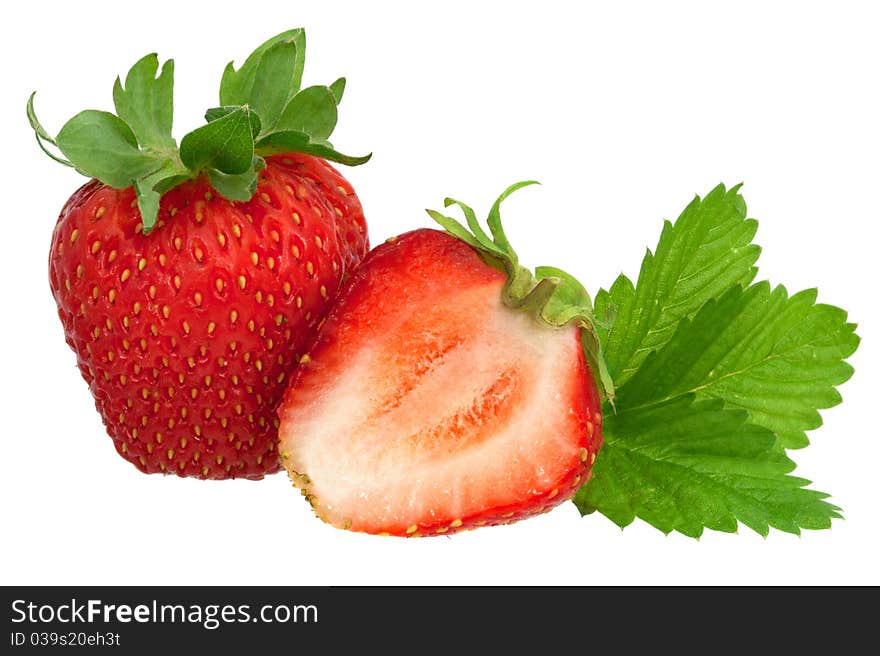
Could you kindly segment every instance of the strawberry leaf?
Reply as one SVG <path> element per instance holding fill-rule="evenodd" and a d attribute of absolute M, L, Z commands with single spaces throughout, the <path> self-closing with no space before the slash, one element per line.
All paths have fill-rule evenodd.
<path fill-rule="evenodd" d="M 137 179 L 162 165 L 156 158 L 139 150 L 136 138 L 130 127 L 121 119 L 110 113 L 96 110 L 85 110 L 72 118 L 62 127 L 56 139 L 58 147 L 80 172 L 88 176 L 97 178 L 114 187 L 123 188 L 130 186 Z"/>
<path fill-rule="evenodd" d="M 246 60 L 240 69 L 236 71 L 232 62 L 228 64 L 222 76 L 220 88 L 220 105 L 250 105 L 259 113 L 267 126 L 274 125 L 280 110 L 289 98 L 293 97 L 300 89 L 305 55 L 305 32 L 300 28 L 286 31 L 268 40 L 258 47 Z M 262 114 L 257 108 L 261 106 L 264 111 L 271 108 L 273 113 Z M 271 99 L 262 95 L 268 91 L 271 95 Z"/>
<path fill-rule="evenodd" d="M 160 151 L 173 152 L 177 147 L 171 133 L 173 114 L 173 61 L 169 60 L 163 65 L 160 76 L 156 78 L 158 67 L 158 56 L 154 53 L 145 56 L 133 65 L 126 76 L 124 88 L 118 77 L 113 87 L 113 98 L 117 114 L 132 130 L 142 148 L 148 148 Z"/>
<path fill-rule="evenodd" d="M 348 156 L 336 151 L 329 142 L 314 142 L 309 135 L 301 132 L 286 130 L 287 131 L 274 132 L 260 139 L 256 144 L 256 152 L 265 156 L 288 152 L 297 152 L 314 155 L 332 161 L 352 166 L 363 164 L 371 158 L 371 153 L 364 156 Z"/>
<path fill-rule="evenodd" d="M 27 101 L 27 117 L 38 144 L 48 157 L 115 188 L 135 187 L 145 234 L 155 225 L 162 194 L 205 171 L 220 194 L 231 200 L 248 201 L 256 190 L 256 177 L 264 162 L 261 156 L 289 152 L 301 152 L 348 165 L 363 164 L 371 156 L 353 157 L 337 152 L 327 140 L 337 121 L 337 107 L 345 88 L 345 78 L 339 78 L 329 87 L 310 87 L 300 92 L 305 50 L 305 32 L 296 28 L 273 37 L 257 48 L 237 71 L 231 62 L 222 75 L 220 94 L 221 106 L 206 111 L 207 124 L 185 135 L 178 148 L 172 135 L 174 62 L 168 59 L 159 71 L 159 58 L 154 52 L 140 59 L 129 69 L 124 84 L 117 78 L 112 91 L 117 115 L 92 109 L 79 113 L 66 124 L 54 139 L 37 119 L 33 106 L 34 92 Z M 259 152 L 255 151 L 255 141 L 259 142 Z"/>
<path fill-rule="evenodd" d="M 736 186 L 728 191 L 723 185 L 719 185 L 703 199 L 696 197 L 687 207 L 674 224 L 666 221 L 655 253 L 648 252 L 643 261 L 637 285 L 633 285 L 625 276 L 620 276 L 608 291 L 600 290 L 595 299 L 596 316 L 604 316 L 612 307 L 618 316 L 612 328 L 600 332 L 609 369 L 618 387 L 622 386 L 638 369 L 650 352 L 663 346 L 673 334 L 679 320 L 696 312 L 706 301 L 719 295 L 732 285 L 750 283 L 756 272 L 754 265 L 760 252 L 759 246 L 751 244 L 758 222 L 746 218 L 746 205 Z"/>
<path fill-rule="evenodd" d="M 789 297 L 782 285 L 773 289 L 764 281 L 747 289 L 735 286 L 718 299 L 708 301 L 692 319 L 683 319 L 666 345 L 646 359 L 639 370 L 618 390 L 618 403 L 621 408 L 632 409 L 661 404 L 676 397 L 694 393 L 700 398 L 716 398 L 724 401 L 727 406 L 748 410 L 751 422 L 774 431 L 784 448 L 801 448 L 809 443 L 804 431 L 818 428 L 822 422 L 818 410 L 840 404 L 841 398 L 835 387 L 849 379 L 854 369 L 844 361 L 856 350 L 859 343 L 854 324 L 847 323 L 847 313 L 836 307 L 816 303 L 816 290 L 808 290 Z"/>
<path fill-rule="evenodd" d="M 311 86 L 297 93 L 286 105 L 277 122 L 277 131 L 287 130 L 301 132 L 309 135 L 312 140 L 318 142 L 326 140 L 334 130 L 338 119 L 336 94 L 327 86 Z"/>
<path fill-rule="evenodd" d="M 229 174 L 243 174 L 251 165 L 254 154 L 251 112 L 247 106 L 237 108 L 184 136 L 180 145 L 180 157 L 184 165 L 192 171 L 198 171 L 210 168 Z"/>
<path fill-rule="evenodd" d="M 256 191 L 258 172 L 266 165 L 261 157 L 254 157 L 251 167 L 245 172 L 238 174 L 228 174 L 212 168 L 208 172 L 209 178 L 213 186 L 221 195 L 230 200 L 243 202 L 249 200 Z"/>
<path fill-rule="evenodd" d="M 693 395 L 685 395 L 650 407 L 623 410 L 608 416 L 603 430 L 605 443 L 594 466 L 591 480 L 576 493 L 574 501 L 583 515 L 598 511 L 622 527 L 628 526 L 637 516 L 665 533 L 676 531 L 691 537 L 699 537 L 705 528 L 735 533 L 739 521 L 765 537 L 771 527 L 797 535 L 802 529 L 829 528 L 832 518 L 840 517 L 839 508 L 825 501 L 827 494 L 803 488 L 809 481 L 788 475 L 795 466 L 776 446 L 772 431 L 747 422 L 748 414 L 741 410 L 725 408 L 720 400 L 695 400 Z"/>

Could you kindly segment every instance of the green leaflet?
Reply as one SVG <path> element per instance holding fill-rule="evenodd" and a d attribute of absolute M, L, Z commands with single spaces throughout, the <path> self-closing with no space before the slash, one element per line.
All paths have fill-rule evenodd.
<path fill-rule="evenodd" d="M 608 291 L 600 290 L 595 299 L 595 314 L 601 318 L 612 305 L 618 317 L 610 330 L 599 331 L 609 369 L 617 386 L 621 386 L 633 375 L 650 352 L 660 347 L 671 337 L 679 320 L 690 315 L 705 303 L 735 284 L 749 284 L 756 272 L 754 265 L 760 252 L 759 247 L 750 243 L 757 227 L 757 222 L 746 218 L 746 205 L 736 186 L 728 191 L 720 184 L 703 199 L 696 197 L 673 224 L 666 221 L 655 253 L 648 252 L 644 258 L 636 287 L 624 276 L 620 276 Z"/>
<path fill-rule="evenodd" d="M 345 90 L 345 78 L 339 78 L 329 87 L 314 86 L 300 91 L 305 51 L 305 32 L 300 28 L 281 33 L 259 46 L 237 71 L 231 62 L 223 73 L 220 89 L 221 106 L 206 111 L 206 124 L 182 137 L 179 150 L 172 135 L 174 62 L 169 59 L 160 69 L 157 54 L 150 54 L 137 61 L 126 74 L 124 85 L 118 77 L 112 91 L 117 115 L 88 109 L 69 120 L 54 140 L 37 119 L 31 94 L 27 104 L 27 116 L 40 148 L 53 159 L 115 188 L 135 188 L 145 235 L 156 225 L 162 193 L 204 173 L 218 192 L 229 200 L 244 202 L 253 197 L 264 156 L 287 152 L 301 152 L 349 165 L 365 163 L 371 156 L 355 157 L 342 155 L 327 141 L 338 120 L 337 106 Z M 59 149 L 63 158 L 52 150 Z"/>
<path fill-rule="evenodd" d="M 842 401 L 835 387 L 849 379 L 854 370 L 844 360 L 856 350 L 859 340 L 844 311 L 828 305 L 816 304 L 816 290 L 808 290 L 789 297 L 783 286 L 772 288 L 764 281 L 747 289 L 735 286 L 718 299 L 707 302 L 691 320 L 683 319 L 670 341 L 660 350 L 651 354 L 636 373 L 619 389 L 618 402 L 621 407 L 636 408 L 661 403 L 681 395 L 695 393 L 700 397 L 721 399 L 729 406 L 748 410 L 751 422 L 772 430 L 785 448 L 799 448 L 809 444 L 805 432 L 821 425 L 818 409 L 831 407 Z"/>
<path fill-rule="evenodd" d="M 721 400 L 694 400 L 693 395 L 686 395 L 657 405 L 608 415 L 603 430 L 605 443 L 595 464 L 591 481 L 579 490 L 573 501 L 584 515 L 598 511 L 623 528 L 638 517 L 666 533 L 677 531 L 690 537 L 700 537 L 704 528 L 735 533 L 739 521 L 765 537 L 771 527 L 797 535 L 801 529 L 829 528 L 832 518 L 840 517 L 837 507 L 825 501 L 827 494 L 803 488 L 810 482 L 789 475 L 795 465 L 775 445 L 774 434 L 767 429 L 748 423 L 745 411 L 725 408 Z"/>
<path fill-rule="evenodd" d="M 605 407 L 604 445 L 598 456 L 591 480 L 576 493 L 575 502 L 583 513 L 599 511 L 623 527 L 639 517 L 663 531 L 697 536 L 706 528 L 732 532 L 739 521 L 765 535 L 770 527 L 796 533 L 802 528 L 826 528 L 839 509 L 824 501 L 825 494 L 804 489 L 807 482 L 787 475 L 794 467 L 784 450 L 807 445 L 806 431 L 822 425 L 818 410 L 841 402 L 835 387 L 850 378 L 853 369 L 845 362 L 860 342 L 843 309 L 816 303 L 815 289 L 789 296 L 784 287 L 772 288 L 765 282 L 746 287 L 754 276 L 758 248 L 749 244 L 757 225 L 745 216 L 745 204 L 735 191 L 719 186 L 702 201 L 692 202 L 674 226 L 666 222 L 656 254 L 647 254 L 636 286 L 621 275 L 609 291 L 597 294 L 596 313 L 613 319 L 612 327 L 597 325 L 616 388 L 616 408 Z"/>

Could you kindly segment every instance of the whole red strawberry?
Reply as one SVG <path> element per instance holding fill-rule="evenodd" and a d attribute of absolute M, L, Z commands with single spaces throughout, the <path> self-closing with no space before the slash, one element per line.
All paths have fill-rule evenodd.
<path fill-rule="evenodd" d="M 570 498 L 587 479 L 602 441 L 600 390 L 612 394 L 597 341 L 590 299 L 579 283 L 559 269 L 539 268 L 534 274 L 520 265 L 500 225 L 499 202 L 523 183 L 510 187 L 491 210 L 489 222 L 493 240 L 480 227 L 471 209 L 462 204 L 472 233 L 449 217 L 431 213 L 449 232 L 424 229 L 405 234 L 374 249 L 344 286 L 294 375 L 280 410 L 280 458 L 319 516 L 337 527 L 371 533 L 411 536 L 446 534 L 478 526 L 512 522 L 550 509 Z"/>
<path fill-rule="evenodd" d="M 368 159 L 342 156 L 326 141 L 334 126 L 344 83 L 300 89 L 305 40 L 302 30 L 291 30 L 264 43 L 237 72 L 230 63 L 223 75 L 219 107 L 207 111 L 208 124 L 183 137 L 179 149 L 171 135 L 173 62 L 167 61 L 157 79 L 158 61 L 154 54 L 141 59 L 113 89 L 117 115 L 90 110 L 76 115 L 53 140 L 35 119 L 31 97 L 27 113 L 45 152 L 95 179 L 80 188 L 64 206 L 53 234 L 49 264 L 50 282 L 67 338 L 118 452 L 142 471 L 213 479 L 260 478 L 279 469 L 275 410 L 290 373 L 345 276 L 369 249 L 362 207 L 350 185 L 325 159 L 356 165 Z M 67 159 L 50 154 L 46 143 L 56 146 Z"/>

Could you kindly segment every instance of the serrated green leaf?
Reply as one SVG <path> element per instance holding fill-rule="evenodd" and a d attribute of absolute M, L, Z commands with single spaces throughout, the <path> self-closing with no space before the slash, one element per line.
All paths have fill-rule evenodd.
<path fill-rule="evenodd" d="M 222 76 L 220 88 L 220 105 L 249 105 L 256 108 L 263 99 L 256 97 L 265 91 L 265 85 L 271 85 L 273 94 L 283 91 L 285 102 L 300 90 L 305 54 L 305 33 L 302 28 L 286 31 L 266 41 L 253 51 L 239 70 L 235 70 L 232 61 L 228 64 Z M 276 51 L 273 56 L 278 58 L 270 65 L 260 67 L 269 50 L 281 44 L 289 44 L 295 52 L 288 69 L 284 70 L 276 66 L 280 60 L 286 60 L 286 51 Z M 270 124 L 269 116 L 261 114 L 266 124 Z"/>
<path fill-rule="evenodd" d="M 288 130 L 308 134 L 313 142 L 325 141 L 333 131 L 336 125 L 338 117 L 336 97 L 329 87 L 321 86 L 311 86 L 299 92 L 287 103 L 277 122 L 276 129 L 280 131 Z"/>
<path fill-rule="evenodd" d="M 699 537 L 705 528 L 734 533 L 739 522 L 766 536 L 770 528 L 797 534 L 803 529 L 829 528 L 832 518 L 840 517 L 837 507 L 825 501 L 827 494 L 803 488 L 809 481 L 788 475 L 795 465 L 776 447 L 773 433 L 762 427 L 747 423 L 747 412 L 727 408 L 718 400 L 695 400 L 692 394 L 659 405 L 607 415 L 603 431 L 605 442 L 593 467 L 591 480 L 577 492 L 574 501 L 583 514 L 598 511 L 623 528 L 638 517 L 666 533 L 677 531 L 690 537 Z"/>
<path fill-rule="evenodd" d="M 118 77 L 113 88 L 114 103 L 118 116 L 131 128 L 141 147 L 165 151 L 173 151 L 177 147 L 171 133 L 173 116 L 173 60 L 166 61 L 157 79 L 156 74 L 158 67 L 158 56 L 154 53 L 144 57 L 134 64 L 127 74 L 124 89 Z"/>
<path fill-rule="evenodd" d="M 161 165 L 161 161 L 139 150 L 135 135 L 127 124 L 111 113 L 94 110 L 85 110 L 72 118 L 63 126 L 57 137 L 57 145 L 64 155 L 73 163 L 77 170 L 85 175 L 96 178 L 113 187 L 124 188 Z"/>
<path fill-rule="evenodd" d="M 328 142 L 316 143 L 306 133 L 284 130 L 286 131 L 274 132 L 262 138 L 257 142 L 255 150 L 260 154 L 266 156 L 288 152 L 297 152 L 314 155 L 332 161 L 351 166 L 362 164 L 369 160 L 373 154 L 362 156 L 348 156 L 338 152 Z"/>
<path fill-rule="evenodd" d="M 184 165 L 193 171 L 212 169 L 228 174 L 238 174 L 246 172 L 251 165 L 254 154 L 254 143 L 251 129 L 252 121 L 248 107 L 244 106 L 236 109 L 188 134 L 180 142 L 180 157 Z"/>
<path fill-rule="evenodd" d="M 747 288 L 734 287 L 718 299 L 707 302 L 691 320 L 682 320 L 673 336 L 661 350 L 650 355 L 640 368 L 617 393 L 620 407 L 632 408 L 661 403 L 678 396 L 695 392 L 699 397 L 723 399 L 728 406 L 748 410 L 750 421 L 774 431 L 784 448 L 799 448 L 809 444 L 805 432 L 822 424 L 818 410 L 836 405 L 842 400 L 835 388 L 850 378 L 853 370 L 845 361 L 857 348 L 859 340 L 844 311 L 835 307 L 816 303 L 816 290 L 808 290 L 789 297 L 784 287 L 772 288 L 765 281 Z"/>
<path fill-rule="evenodd" d="M 600 333 L 610 371 L 618 387 L 622 386 L 638 369 L 650 352 L 663 346 L 673 333 L 679 320 L 693 314 L 708 300 L 717 296 L 733 285 L 750 283 L 756 272 L 754 265 L 760 252 L 759 246 L 751 244 L 758 223 L 746 217 L 746 205 L 735 186 L 728 191 L 723 185 L 719 185 L 703 199 L 695 198 L 673 224 L 666 221 L 655 253 L 648 252 L 643 261 L 637 285 L 633 286 L 625 276 L 618 277 L 610 291 L 600 290 L 595 299 L 596 315 L 602 317 L 612 305 L 618 316 L 612 328 Z"/>

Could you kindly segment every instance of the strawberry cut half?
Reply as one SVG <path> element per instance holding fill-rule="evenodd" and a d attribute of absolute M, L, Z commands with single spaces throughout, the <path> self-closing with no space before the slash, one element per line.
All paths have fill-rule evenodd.
<path fill-rule="evenodd" d="M 537 278 L 517 265 L 511 249 L 431 229 L 419 229 L 395 238 L 373 250 L 345 285 L 296 372 L 279 409 L 281 460 L 320 518 L 338 527 L 364 532 L 408 536 L 444 534 L 478 526 L 512 522 L 548 510 L 571 497 L 586 480 L 601 444 L 601 396 L 593 371 L 586 308 L 569 302 L 574 298 L 584 301 L 585 292 L 566 274 Z"/>

